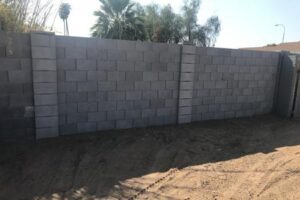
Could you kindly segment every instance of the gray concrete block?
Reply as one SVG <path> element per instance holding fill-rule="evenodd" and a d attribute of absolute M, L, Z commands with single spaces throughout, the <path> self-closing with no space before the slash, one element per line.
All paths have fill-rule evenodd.
<path fill-rule="evenodd" d="M 187 45 L 183 45 L 182 48 L 182 53 L 185 54 L 196 54 L 196 46 Z"/>
<path fill-rule="evenodd" d="M 149 81 L 135 81 L 134 84 L 134 88 L 137 90 L 148 90 L 152 87 L 151 86 Z"/>
<path fill-rule="evenodd" d="M 125 91 L 128 90 L 134 90 L 134 82 L 132 81 L 118 81 L 117 84 L 117 90 Z"/>
<path fill-rule="evenodd" d="M 47 47 L 33 47 L 31 48 L 32 52 L 32 58 L 37 59 L 55 59 L 56 57 L 56 53 L 55 48 Z"/>
<path fill-rule="evenodd" d="M 128 51 L 127 52 L 127 60 L 130 61 L 143 61 L 143 52 Z"/>
<path fill-rule="evenodd" d="M 192 106 L 192 99 L 179 99 L 179 107 L 188 107 Z"/>
<path fill-rule="evenodd" d="M 142 98 L 142 92 L 140 91 L 127 91 L 126 94 L 126 100 L 141 100 Z"/>
<path fill-rule="evenodd" d="M 90 71 L 92 70 L 96 70 L 96 65 L 97 67 L 96 61 L 95 59 L 91 60 L 93 59 L 78 59 L 76 63 L 76 66 L 77 70 L 86 70 Z"/>
<path fill-rule="evenodd" d="M 139 110 L 127 110 L 125 113 L 125 118 L 128 119 L 136 119 L 141 118 L 142 114 L 143 113 Z"/>
<path fill-rule="evenodd" d="M 108 80 L 111 81 L 124 81 L 125 79 L 125 72 L 108 72 Z"/>
<path fill-rule="evenodd" d="M 73 59 L 58 59 L 56 60 L 57 70 L 75 70 L 76 66 L 76 62 L 75 61 L 77 60 Z"/>
<path fill-rule="evenodd" d="M 57 100 L 58 102 L 57 95 L 55 94 L 36 94 L 35 96 L 34 94 L 34 98 L 35 104 L 36 106 L 45 105 L 57 105 Z"/>
<path fill-rule="evenodd" d="M 34 71 L 33 76 L 33 82 L 35 83 L 39 83 L 43 82 L 48 83 L 54 83 L 52 82 L 56 83 L 57 81 L 57 73 L 53 71 Z"/>
<path fill-rule="evenodd" d="M 9 82 L 10 80 L 10 82 L 21 83 L 28 83 L 32 81 L 32 72 L 30 71 L 19 70 L 17 71 L 8 71 Z M 0 80 L 0 82 L 7 80 L 6 78 L 7 78 L 6 76 L 7 74 L 2 72 L 3 75 L 2 75 L 4 79 Z"/>
<path fill-rule="evenodd" d="M 76 113 L 78 112 L 77 103 L 69 103 L 65 104 L 65 103 L 63 104 L 59 104 L 59 108 L 58 110 L 60 115 L 62 115 Z"/>
<path fill-rule="evenodd" d="M 56 137 L 60 134 L 59 133 L 58 127 L 52 127 L 48 128 L 40 128 L 36 129 L 36 139 L 40 139 L 47 138 Z"/>
<path fill-rule="evenodd" d="M 116 82 L 114 81 L 98 81 L 98 90 L 101 91 L 112 91 L 116 90 Z"/>
<path fill-rule="evenodd" d="M 117 40 L 117 48 L 123 50 L 135 50 L 136 48 L 136 41 L 121 40 Z"/>
<path fill-rule="evenodd" d="M 143 72 L 143 80 L 146 81 L 154 81 L 158 80 L 158 72 Z"/>
<path fill-rule="evenodd" d="M 158 91 L 142 91 L 142 98 L 145 99 L 157 99 L 158 97 Z"/>
<path fill-rule="evenodd" d="M 125 100 L 125 92 L 123 91 L 110 91 L 112 92 L 108 92 L 108 101 L 114 101 Z"/>
<path fill-rule="evenodd" d="M 180 64 L 178 63 L 168 63 L 167 66 L 167 71 L 170 72 L 179 72 L 180 70 Z M 182 66 L 184 65 L 186 64 L 182 64 Z M 187 65 L 189 65 L 188 63 Z M 188 66 L 187 68 L 189 68 Z"/>
<path fill-rule="evenodd" d="M 33 87 L 34 89 L 34 93 L 37 94 L 56 94 L 57 92 L 57 83 L 35 83 Z"/>
<path fill-rule="evenodd" d="M 177 97 L 176 99 L 166 99 L 165 102 L 165 106 L 167 107 L 171 107 L 176 108 L 178 103 Z"/>
<path fill-rule="evenodd" d="M 0 83 L 7 83 L 9 81 L 8 76 L 8 72 L 6 71 L 0 71 Z"/>
<path fill-rule="evenodd" d="M 224 96 L 216 96 L 215 99 L 215 104 L 222 104 L 226 103 L 226 97 Z"/>
<path fill-rule="evenodd" d="M 56 71 L 56 60 L 52 59 L 54 60 L 38 59 L 34 59 L 32 62 L 33 70 L 46 71 Z"/>
<path fill-rule="evenodd" d="M 181 115 L 179 116 L 178 117 L 178 123 L 181 124 L 190 123 L 192 120 L 192 115 Z"/>
<path fill-rule="evenodd" d="M 98 90 L 97 86 L 97 82 L 95 81 L 90 81 L 88 82 L 79 82 L 77 83 L 78 91 L 79 92 L 91 92 L 96 91 Z"/>
<path fill-rule="evenodd" d="M 185 63 L 193 64 L 196 63 L 196 59 L 195 55 L 182 54 L 182 61 L 180 62 Z"/>
<path fill-rule="evenodd" d="M 101 112 L 102 111 L 98 112 L 92 112 L 88 113 L 88 121 L 91 122 L 96 122 L 105 121 L 106 119 L 106 112 Z"/>
<path fill-rule="evenodd" d="M 31 34 L 31 45 L 34 46 L 50 46 L 50 37 L 54 37 L 54 36 L 39 34 L 33 34 L 35 33 Z"/>
<path fill-rule="evenodd" d="M 77 86 L 76 82 L 58 82 L 58 92 L 63 93 L 72 92 L 76 92 L 77 90 Z M 46 84 L 48 84 L 47 82 Z"/>
<path fill-rule="evenodd" d="M 163 99 L 151 99 L 150 102 L 150 108 L 161 108 L 165 107 L 165 100 Z"/>
<path fill-rule="evenodd" d="M 182 64 L 181 67 L 181 72 L 194 72 L 195 68 L 195 64 Z"/>
<path fill-rule="evenodd" d="M 134 71 L 135 65 L 133 64 L 136 64 L 132 61 L 133 62 L 123 61 L 118 61 L 117 64 L 117 71 L 121 72 L 125 72 Z"/>
<path fill-rule="evenodd" d="M 54 106 L 37 106 L 34 108 L 35 112 L 35 116 L 37 117 L 52 116 L 57 116 L 58 114 L 58 108 L 55 104 Z"/>
<path fill-rule="evenodd" d="M 115 121 L 111 120 L 113 121 L 109 121 L 97 122 L 97 130 L 108 130 L 115 129 L 116 123 L 115 125 Z"/>
<path fill-rule="evenodd" d="M 117 102 L 115 101 L 100 101 L 98 104 L 98 111 L 110 111 L 117 110 Z"/>
<path fill-rule="evenodd" d="M 97 103 L 95 102 L 85 102 L 81 103 L 78 103 L 78 112 L 95 112 L 99 109 L 97 107 Z"/>
<path fill-rule="evenodd" d="M 166 81 L 151 81 L 151 89 L 154 90 L 164 90 L 166 87 Z"/>
<path fill-rule="evenodd" d="M 85 59 L 86 57 L 86 48 L 79 47 L 73 48 L 75 47 L 66 47 L 65 50 L 66 58 L 69 59 Z"/>
<path fill-rule="evenodd" d="M 72 123 L 87 122 L 88 120 L 88 114 L 86 113 L 71 113 L 73 114 L 68 114 L 67 117 L 67 123 L 71 124 Z"/>
<path fill-rule="evenodd" d="M 107 120 L 120 120 L 125 119 L 125 111 L 120 111 L 120 110 L 118 111 L 107 111 Z"/>
<path fill-rule="evenodd" d="M 228 82 L 227 81 L 217 80 L 215 84 L 215 87 L 218 88 L 224 89 L 227 88 Z"/>
<path fill-rule="evenodd" d="M 157 62 L 153 62 L 152 65 L 152 71 L 155 72 L 166 72 L 167 70 L 167 63 Z"/>
<path fill-rule="evenodd" d="M 203 81 L 211 80 L 211 73 L 199 73 L 198 80 L 205 80 Z"/>
<path fill-rule="evenodd" d="M 65 48 L 61 47 L 56 47 L 56 57 L 57 59 L 61 59 L 65 58 Z"/>
<path fill-rule="evenodd" d="M 159 58 L 159 53 L 154 51 L 146 51 L 148 52 L 144 52 L 144 62 L 148 62 L 146 63 L 153 62 L 158 62 L 160 57 Z"/>
<path fill-rule="evenodd" d="M 116 123 L 116 128 L 119 129 L 125 129 L 132 128 L 133 126 L 133 121 L 131 120 L 117 120 Z"/>
<path fill-rule="evenodd" d="M 97 123 L 95 122 L 82 122 L 77 124 L 77 128 L 78 132 L 84 133 L 87 132 L 92 132 L 97 130 Z"/>
<path fill-rule="evenodd" d="M 126 81 L 142 81 L 143 79 L 143 73 L 141 72 L 126 72 Z"/>
<path fill-rule="evenodd" d="M 81 102 L 85 102 L 89 99 L 86 97 L 88 97 L 86 92 L 79 92 L 77 93 L 67 93 L 66 98 L 67 103 L 74 103 Z"/>
<path fill-rule="evenodd" d="M 145 109 L 150 107 L 150 101 L 148 100 L 135 100 L 133 101 L 134 103 L 133 109 Z"/>
<path fill-rule="evenodd" d="M 142 127 L 147 127 L 148 125 L 148 119 L 134 119 L 133 122 L 133 127 L 141 128 Z"/>
<path fill-rule="evenodd" d="M 191 115 L 192 113 L 192 106 L 188 106 L 190 107 L 179 107 L 178 113 L 179 117 L 181 115 Z"/>
<path fill-rule="evenodd" d="M 35 124 L 37 129 L 39 128 L 54 127 L 58 127 L 58 116 L 47 116 L 45 117 L 36 117 L 35 120 Z"/>
<path fill-rule="evenodd" d="M 108 50 L 108 60 L 111 61 L 125 61 L 126 59 L 126 52 L 121 50 Z"/>
<path fill-rule="evenodd" d="M 150 71 L 152 70 L 152 66 L 151 63 L 141 62 L 142 61 L 137 61 L 136 63 L 135 61 L 134 67 L 134 71 L 139 71 L 143 72 L 146 71 Z"/>
<path fill-rule="evenodd" d="M 204 83 L 203 87 L 206 89 L 212 89 L 216 87 L 216 81 L 204 81 Z"/>
<path fill-rule="evenodd" d="M 181 99 L 192 98 L 193 96 L 193 91 L 189 90 L 180 90 L 179 94 L 179 98 Z"/>
<path fill-rule="evenodd" d="M 166 81 L 166 89 L 170 89 L 177 90 L 179 86 L 179 82 L 177 81 Z"/>
<path fill-rule="evenodd" d="M 169 80 L 174 80 L 174 73 L 172 72 L 159 72 L 159 80 L 166 80 L 171 81 Z"/>
<path fill-rule="evenodd" d="M 87 79 L 87 72 L 83 71 L 66 71 L 66 80 L 69 81 L 86 81 Z"/>
<path fill-rule="evenodd" d="M 180 85 L 180 89 L 185 90 L 192 90 L 193 88 L 193 82 L 181 82 Z"/>
<path fill-rule="evenodd" d="M 142 118 L 146 118 L 155 117 L 156 115 L 156 111 L 153 109 L 146 109 L 142 110 Z"/>
<path fill-rule="evenodd" d="M 129 101 L 125 100 L 123 101 L 117 101 L 117 110 L 130 110 L 134 109 L 134 101 Z"/>

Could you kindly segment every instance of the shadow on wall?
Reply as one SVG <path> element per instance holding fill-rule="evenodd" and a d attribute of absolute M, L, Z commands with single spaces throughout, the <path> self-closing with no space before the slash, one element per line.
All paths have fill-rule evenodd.
<path fill-rule="evenodd" d="M 145 187 L 157 180 L 147 174 L 165 172 L 172 169 L 182 169 L 186 167 L 221 161 L 225 161 L 260 152 L 265 153 L 273 152 L 279 147 L 291 146 L 300 144 L 300 123 L 296 121 L 291 121 L 272 116 L 263 116 L 261 117 L 201 122 L 178 126 L 170 126 L 139 129 L 132 129 L 116 131 L 106 131 L 99 134 L 89 134 L 52 139 L 38 142 L 34 147 L 28 146 L 2 147 L 0 161 L 0 199 L 33 199 L 37 200 L 48 199 L 54 200 L 67 199 L 128 199 Z M 158 198 L 167 198 L 167 197 L 156 194 Z"/>

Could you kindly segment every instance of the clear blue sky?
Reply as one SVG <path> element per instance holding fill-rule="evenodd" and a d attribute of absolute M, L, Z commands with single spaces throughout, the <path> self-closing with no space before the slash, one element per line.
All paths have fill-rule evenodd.
<path fill-rule="evenodd" d="M 258 46 L 263 46 L 272 43 L 280 43 L 282 36 L 282 28 L 278 27 L 274 27 L 274 24 L 280 23 L 285 25 L 286 29 L 285 42 L 300 41 L 300 0 L 202 0 L 201 6 L 199 11 L 198 20 L 200 24 L 205 23 L 206 19 L 213 15 L 218 15 L 221 21 L 222 30 L 217 40 L 216 46 L 219 47 L 234 48 Z M 77 36 L 83 36 L 88 37 L 90 33 L 89 29 L 95 21 L 96 19 L 93 15 L 93 11 L 99 8 L 100 4 L 98 0 L 64 0 L 64 2 L 70 3 L 73 8 L 69 17 L 69 23 L 70 35 Z M 184 0 L 138 0 L 142 4 L 148 4 L 152 2 L 163 5 L 170 3 L 176 12 L 180 12 L 180 8 L 182 7 Z M 62 34 L 63 26 L 61 20 L 57 17 L 55 25 L 55 30 L 58 34 Z M 61 0 L 56 0 L 58 4 Z"/>

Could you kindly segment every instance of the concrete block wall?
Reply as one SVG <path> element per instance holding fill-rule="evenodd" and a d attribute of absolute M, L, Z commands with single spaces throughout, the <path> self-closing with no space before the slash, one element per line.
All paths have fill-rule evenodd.
<path fill-rule="evenodd" d="M 32 75 L 31 55 L 30 34 L 21 34 L 0 32 L 0 144 L 2 141 L 23 142 L 34 140 L 35 136 L 34 114 L 33 107 L 33 98 Z"/>
<path fill-rule="evenodd" d="M 69 134 L 100 130 L 113 129 L 119 129 L 137 127 L 145 127 L 155 125 L 175 124 L 177 120 L 178 88 L 179 84 L 180 52 L 180 45 L 161 44 L 142 42 L 109 40 L 93 38 L 79 38 L 56 36 L 56 51 L 58 75 L 59 122 L 60 134 Z"/>
<path fill-rule="evenodd" d="M 237 50 L 213 48 L 197 48 L 196 53 L 197 51 L 194 79 L 193 102 L 193 109 L 192 120 L 196 121 L 214 119 L 222 119 L 240 117 L 245 117 L 269 113 L 272 111 L 277 75 L 279 67 L 279 53 L 273 52 L 264 52 L 241 50 Z"/>

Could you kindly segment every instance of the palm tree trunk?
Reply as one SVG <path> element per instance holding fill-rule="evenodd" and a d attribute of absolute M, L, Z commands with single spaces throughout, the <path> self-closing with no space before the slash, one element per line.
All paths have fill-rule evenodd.
<path fill-rule="evenodd" d="M 65 19 L 63 19 L 64 32 L 64 35 L 66 35 L 66 28 L 65 23 Z"/>
<path fill-rule="evenodd" d="M 68 20 L 66 18 L 66 26 L 67 36 L 69 36 L 69 31 L 68 24 Z"/>

